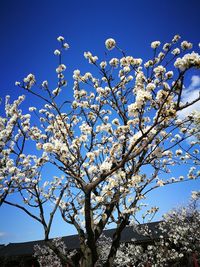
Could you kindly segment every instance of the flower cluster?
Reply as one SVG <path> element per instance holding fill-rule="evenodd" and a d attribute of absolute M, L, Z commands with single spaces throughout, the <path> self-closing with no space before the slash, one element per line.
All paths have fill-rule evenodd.
<path fill-rule="evenodd" d="M 68 251 L 66 246 L 64 242 L 61 238 L 56 238 L 51 241 L 48 241 L 52 243 L 51 244 L 50 246 L 46 245 L 38 245 L 38 244 L 34 246 L 34 252 L 35 250 L 34 256 L 38 261 L 41 267 L 47 267 L 52 266 L 61 267 L 63 266 L 59 258 L 54 251 L 54 249 L 59 251 L 59 253 L 70 259 L 76 252 L 75 250 L 74 250 L 70 252 Z"/>
<path fill-rule="evenodd" d="M 151 43 L 151 48 L 155 49 L 160 46 L 161 42 L 159 41 L 155 41 Z"/>
<path fill-rule="evenodd" d="M 192 68 L 190 67 L 200 68 L 200 55 L 198 53 L 192 52 L 191 54 L 187 54 L 185 55 L 181 58 L 177 58 L 174 64 L 174 66 L 182 71 L 185 71 L 187 69 Z"/>
<path fill-rule="evenodd" d="M 98 57 L 97 56 L 93 56 L 91 52 L 87 51 L 89 52 L 84 52 L 84 57 L 89 60 L 90 65 L 91 64 L 95 64 L 98 59 Z"/>

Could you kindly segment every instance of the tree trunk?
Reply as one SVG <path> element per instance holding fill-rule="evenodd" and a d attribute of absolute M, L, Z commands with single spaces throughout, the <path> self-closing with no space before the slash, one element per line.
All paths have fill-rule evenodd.
<path fill-rule="evenodd" d="M 85 221 L 87 237 L 87 243 L 85 251 L 82 251 L 82 252 L 84 256 L 84 262 L 86 261 L 87 263 L 88 264 L 83 266 L 85 267 L 95 266 L 96 261 L 98 260 L 98 256 L 96 246 L 96 242 L 93 227 L 93 215 L 91 211 L 91 192 L 89 192 L 85 194 Z"/>
<path fill-rule="evenodd" d="M 59 251 L 59 249 L 54 246 L 51 242 L 52 241 L 46 241 L 47 246 L 49 246 L 49 248 L 53 250 L 56 255 L 57 255 L 60 260 L 62 266 L 65 267 L 67 266 L 67 264 L 71 266 L 71 267 L 75 267 L 74 263 L 63 254 L 61 254 L 63 253 Z"/>
<path fill-rule="evenodd" d="M 113 236 L 113 240 L 110 251 L 108 258 L 106 262 L 103 266 L 106 267 L 111 267 L 113 266 L 114 260 L 116 256 L 117 251 L 120 245 L 121 235 L 121 234 L 123 230 L 126 226 L 128 222 L 128 216 L 126 216 L 118 226 L 116 230 L 116 231 Z"/>
<path fill-rule="evenodd" d="M 87 247 L 82 258 L 81 257 L 80 267 L 94 267 L 92 252 L 90 248 L 88 247 Z"/>

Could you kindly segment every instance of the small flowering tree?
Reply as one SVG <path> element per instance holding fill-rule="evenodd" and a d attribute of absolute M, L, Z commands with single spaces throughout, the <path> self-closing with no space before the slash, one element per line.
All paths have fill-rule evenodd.
<path fill-rule="evenodd" d="M 114 39 L 106 40 L 105 45 L 108 50 L 116 49 L 120 56 L 108 58 L 99 63 L 98 57 L 89 52 L 84 53 L 85 58 L 97 69 L 97 76 L 89 72 L 82 74 L 80 70 L 74 70 L 73 100 L 65 99 L 60 105 L 60 92 L 67 83 L 64 74 L 66 67 L 62 62 L 63 50 L 70 48 L 62 36 L 58 37 L 61 47 L 53 52 L 59 59 L 59 64 L 56 70 L 58 77 L 56 89 L 51 89 L 47 81 L 42 82 L 38 93 L 35 75 L 30 74 L 21 82 L 15 82 L 18 87 L 38 98 L 44 102 L 43 108 L 29 107 L 33 115 L 23 113 L 20 106 L 24 99 L 23 95 L 11 104 L 8 96 L 5 107 L 5 117 L 0 117 L 0 126 L 1 130 L 0 141 L 1 152 L 0 161 L 0 205 L 5 204 L 17 207 L 39 222 L 44 230 L 44 238 L 60 259 L 62 266 L 75 266 L 73 260 L 55 247 L 53 243 L 48 242 L 52 223 L 55 213 L 59 211 L 64 221 L 74 226 L 78 232 L 80 243 L 80 249 L 77 253 L 80 266 L 87 267 L 94 266 L 99 257 L 97 246 L 100 237 L 104 229 L 111 223 L 115 224 L 116 228 L 107 258 L 103 266 L 112 266 L 119 246 L 122 231 L 130 222 L 135 220 L 136 212 L 142 208 L 141 200 L 151 191 L 161 186 L 198 178 L 199 172 L 194 165 L 199 165 L 198 152 L 198 140 L 199 128 L 195 126 L 200 114 L 197 111 L 182 119 L 179 114 L 199 101 L 200 97 L 187 102 L 182 102 L 185 89 L 185 74 L 194 68 L 200 69 L 200 55 L 194 52 L 186 53 L 187 49 L 192 49 L 192 43 L 184 41 L 177 48 L 180 37 L 176 35 L 170 43 L 166 43 L 162 48 L 159 41 L 152 42 L 153 55 L 151 59 L 143 63 L 141 59 L 126 55 L 117 45 Z M 172 177 L 170 173 L 176 166 L 177 170 L 183 163 L 193 164 L 186 174 L 178 177 Z M 53 164 L 55 171 L 55 176 L 45 179 L 45 168 Z M 27 147 L 32 147 L 31 154 L 27 154 Z M 35 147 L 39 150 L 34 152 Z"/>
<path fill-rule="evenodd" d="M 156 243 L 155 247 L 153 246 L 149 248 L 150 254 L 154 256 L 152 263 L 159 263 L 160 266 L 166 266 L 167 263 L 175 266 L 182 261 L 188 262 L 188 266 L 199 266 L 193 263 L 198 260 L 200 264 L 200 230 L 199 226 L 200 222 L 200 213 L 199 206 L 200 192 L 193 192 L 192 198 L 190 204 L 186 207 L 182 207 L 178 209 L 174 209 L 163 217 L 164 219 L 159 228 L 162 234 L 160 237 L 160 241 Z"/>
<path fill-rule="evenodd" d="M 51 243 L 51 246 L 45 245 L 42 246 L 37 244 L 37 245 L 34 246 L 35 254 L 34 252 L 34 257 L 36 257 L 41 267 L 50 267 L 48 266 L 55 267 L 62 267 L 62 260 L 60 260 L 66 256 L 70 258 L 73 258 L 74 254 L 78 253 L 77 252 L 76 250 L 70 251 L 68 250 L 64 242 L 61 238 L 55 238 L 57 239 L 53 239 Z"/>
<path fill-rule="evenodd" d="M 187 207 L 182 207 L 178 209 L 174 209 L 163 216 L 163 221 L 158 225 L 158 229 L 153 232 L 148 228 L 148 225 L 143 225 L 136 230 L 141 234 L 148 236 L 152 241 L 148 246 L 135 245 L 134 242 L 126 245 L 125 244 L 121 244 L 116 256 L 115 263 L 116 266 L 127 266 L 127 264 L 131 263 L 135 266 L 146 266 L 148 262 L 152 266 L 158 266 L 162 267 L 167 266 L 199 266 L 194 264 L 200 261 L 200 230 L 199 226 L 200 220 L 200 213 L 199 206 L 200 192 L 193 192 L 192 199 Z M 130 257 L 126 258 L 127 253 Z"/>

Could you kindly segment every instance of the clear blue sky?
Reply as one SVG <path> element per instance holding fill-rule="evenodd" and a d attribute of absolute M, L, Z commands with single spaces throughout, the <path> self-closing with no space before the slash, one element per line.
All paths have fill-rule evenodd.
<path fill-rule="evenodd" d="M 195 49 L 200 40 L 200 21 L 199 17 L 200 5 L 199 0 L 135 0 L 86 1 L 80 0 L 47 0 L 0 0 L 0 7 L 0 96 L 11 95 L 13 99 L 21 93 L 14 85 L 15 81 L 21 79 L 30 73 L 34 73 L 40 81 L 48 79 L 52 82 L 56 82 L 55 69 L 57 62 L 53 52 L 57 47 L 56 36 L 64 35 L 71 48 L 65 55 L 65 62 L 68 67 L 69 93 L 71 92 L 70 85 L 70 77 L 74 69 L 85 68 L 85 61 L 83 57 L 83 52 L 88 50 L 101 57 L 104 52 L 104 41 L 109 37 L 116 39 L 120 46 L 133 56 L 147 58 L 150 52 L 149 45 L 151 41 L 158 40 L 165 42 L 171 40 L 174 34 L 179 34 L 185 39 L 195 43 Z M 42 238 L 42 232 L 38 224 L 19 211 L 6 206 L 0 209 L 0 243 L 34 240 Z M 150 203 L 156 205 L 160 204 L 162 213 L 179 204 L 186 202 L 191 191 L 199 187 L 199 181 L 191 183 L 185 183 L 180 186 L 174 186 L 167 190 L 161 189 L 151 195 Z M 55 220 L 52 236 L 73 234 L 72 230 L 67 228 L 67 224 Z M 26 105 L 33 105 L 32 99 L 28 96 Z"/>

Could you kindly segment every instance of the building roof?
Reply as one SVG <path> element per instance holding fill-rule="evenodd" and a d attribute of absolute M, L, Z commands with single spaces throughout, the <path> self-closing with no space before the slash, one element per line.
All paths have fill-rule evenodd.
<path fill-rule="evenodd" d="M 32 255 L 34 252 L 34 247 L 37 243 L 39 245 L 44 245 L 46 241 L 40 240 L 36 241 L 34 241 L 19 243 L 10 243 L 6 245 L 5 246 L 1 245 L 0 250 L 0 257 L 9 256 L 17 256 Z M 150 241 L 150 238 L 146 236 L 142 235 L 132 229 L 134 228 L 130 226 L 127 226 L 123 231 L 121 237 L 121 242 L 129 242 L 133 240 L 134 239 L 136 243 L 141 243 Z M 68 249 L 76 249 L 80 247 L 78 235 L 69 235 L 71 236 L 66 236 L 62 237 L 62 238 L 66 245 Z M 159 223 L 160 222 L 151 222 L 153 223 L 148 223 L 148 228 L 152 231 L 154 238 L 158 237 L 159 233 L 157 231 L 157 227 Z M 115 231 L 115 229 L 108 229 L 110 230 L 105 230 L 104 233 L 107 237 L 112 237 Z"/>
<path fill-rule="evenodd" d="M 4 247 L 5 245 L 4 244 L 0 244 L 0 249 Z"/>

